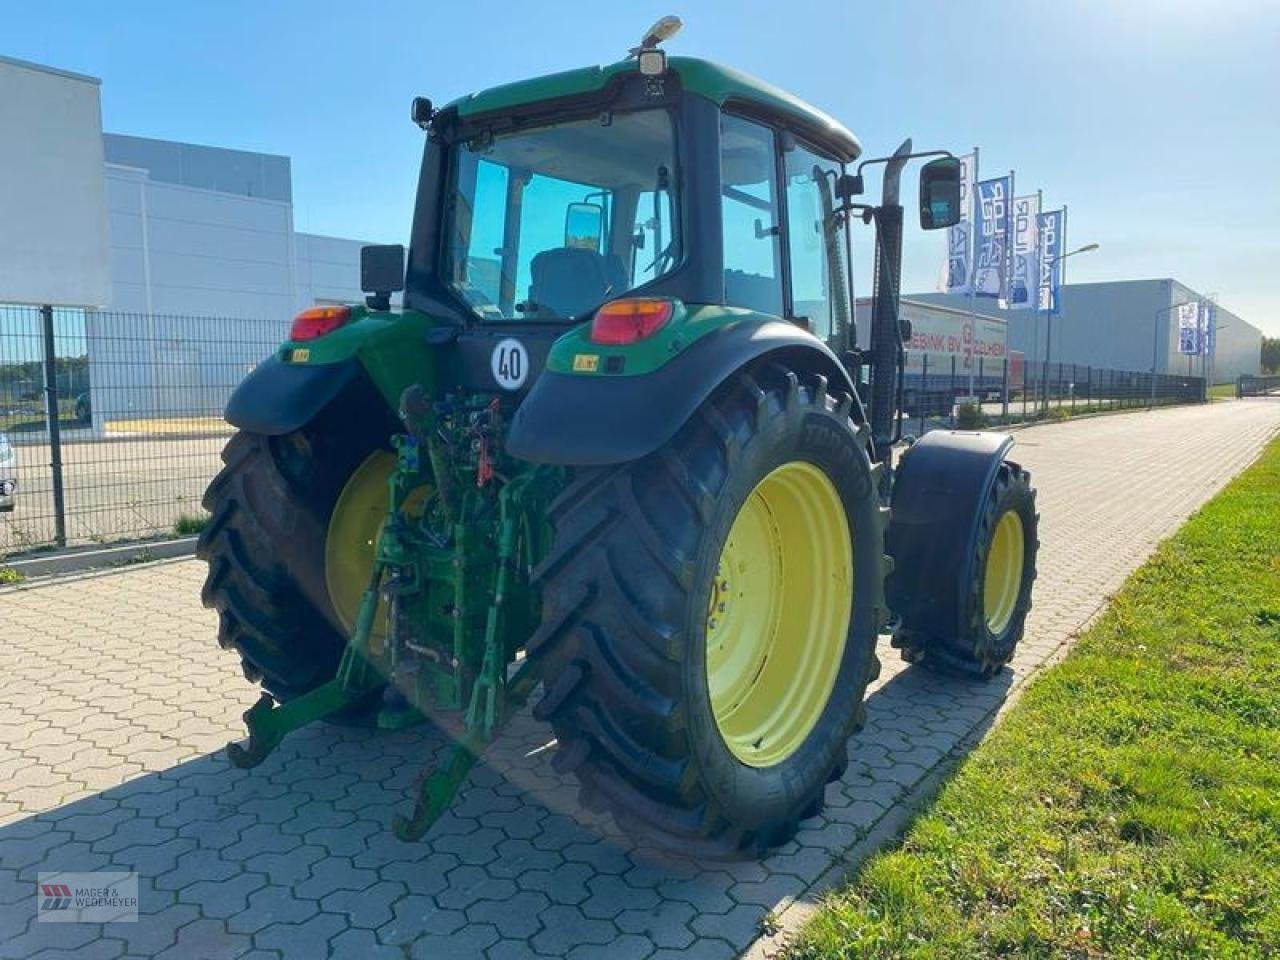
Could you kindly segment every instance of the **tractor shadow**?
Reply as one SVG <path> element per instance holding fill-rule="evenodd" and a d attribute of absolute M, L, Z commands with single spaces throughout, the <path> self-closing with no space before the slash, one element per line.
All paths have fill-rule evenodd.
<path fill-rule="evenodd" d="M 75 950 L 99 936 L 126 940 L 129 953 L 152 954 L 175 942 L 202 957 L 236 956 L 255 946 L 287 947 L 295 925 L 310 922 L 370 930 L 383 945 L 417 944 L 419 954 L 465 945 L 477 955 L 502 938 L 555 955 L 595 943 L 603 956 L 620 935 L 645 940 L 657 948 L 684 949 L 708 935 L 742 950 L 760 934 L 763 917 L 786 896 L 798 897 L 942 761 L 954 761 L 985 733 L 1014 678 L 1008 672 L 988 684 L 940 677 L 887 664 L 888 673 L 868 697 L 868 727 L 849 742 L 850 765 L 842 779 L 827 786 L 825 813 L 804 823 L 797 837 L 762 862 L 700 862 L 676 859 L 635 844 L 606 817 L 581 808 L 573 779 L 554 773 L 549 731 L 523 710 L 477 765 L 453 804 L 420 842 L 401 842 L 389 829 L 394 815 L 409 813 L 416 784 L 452 747 L 446 735 L 432 728 L 388 733 L 317 724 L 293 734 L 255 770 L 234 768 L 219 751 L 0 827 L 0 937 L 15 956 L 54 946 Z M 104 925 L 35 923 L 35 883 L 39 871 L 129 870 L 139 872 L 140 923 Z"/>

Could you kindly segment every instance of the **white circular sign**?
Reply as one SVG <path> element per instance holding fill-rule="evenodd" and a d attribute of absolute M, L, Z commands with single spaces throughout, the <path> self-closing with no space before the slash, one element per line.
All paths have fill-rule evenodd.
<path fill-rule="evenodd" d="M 530 364 L 527 350 L 521 342 L 513 338 L 507 338 L 500 341 L 495 347 L 491 356 L 491 369 L 494 379 L 504 390 L 518 390 L 527 379 Z"/>

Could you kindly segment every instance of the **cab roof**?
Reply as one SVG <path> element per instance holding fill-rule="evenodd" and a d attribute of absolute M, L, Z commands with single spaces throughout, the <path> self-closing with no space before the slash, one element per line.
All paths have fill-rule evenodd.
<path fill-rule="evenodd" d="M 793 121 L 803 130 L 809 130 L 826 145 L 839 150 L 846 161 L 856 159 L 861 153 L 861 143 L 846 127 L 824 112 L 775 86 L 730 68 L 702 59 L 670 56 L 667 67 L 679 77 L 684 90 L 704 97 L 721 106 L 734 101 L 759 107 Z M 639 70 L 637 60 L 629 59 L 608 65 L 581 68 L 502 85 L 460 98 L 449 105 L 462 117 L 469 117 L 535 102 L 597 92 L 616 76 Z"/>

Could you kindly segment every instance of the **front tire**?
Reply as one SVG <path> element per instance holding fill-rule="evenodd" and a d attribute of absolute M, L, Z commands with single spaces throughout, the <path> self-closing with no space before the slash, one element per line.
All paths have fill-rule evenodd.
<path fill-rule="evenodd" d="M 1012 659 L 1025 630 L 1026 617 L 1030 609 L 1038 548 L 1038 516 L 1029 474 L 1017 462 L 1002 462 L 984 503 L 977 534 L 969 582 L 963 586 L 963 627 L 955 636 L 935 636 L 906 620 L 894 634 L 893 645 L 902 651 L 903 660 L 942 672 L 991 679 Z"/>
<path fill-rule="evenodd" d="M 864 431 L 851 421 L 852 397 L 828 395 L 826 379 L 775 366 L 739 375 L 707 401 L 669 445 L 636 463 L 582 472 L 551 508 L 556 544 L 536 575 L 543 587 L 543 625 L 526 648 L 542 669 L 546 689 L 534 715 L 551 723 L 558 739 L 557 769 L 576 772 L 585 806 L 609 811 L 624 829 L 675 853 L 707 857 L 757 856 L 792 837 L 800 820 L 821 810 L 825 785 L 844 771 L 848 737 L 865 722 L 864 689 L 878 671 L 874 648 L 883 616 L 884 524 Z"/>

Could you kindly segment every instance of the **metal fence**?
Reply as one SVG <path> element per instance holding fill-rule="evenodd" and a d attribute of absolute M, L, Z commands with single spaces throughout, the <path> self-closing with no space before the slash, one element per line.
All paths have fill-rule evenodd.
<path fill-rule="evenodd" d="M 98 544 L 195 531 L 205 518 L 199 503 L 205 487 L 220 466 L 220 451 L 230 433 L 221 413 L 233 389 L 287 334 L 285 322 L 0 306 L 0 431 L 10 439 L 17 466 L 7 466 L 0 451 L 0 482 L 17 479 L 13 511 L 0 512 L 0 557 L 54 546 Z M 903 399 L 908 432 L 919 433 L 939 427 L 996 426 L 1086 412 L 1199 401 L 1205 396 L 1202 379 L 1119 371 L 1069 364 L 1038 366 L 980 357 L 971 373 L 954 358 L 909 357 Z"/>
<path fill-rule="evenodd" d="M 200 501 L 205 487 L 220 465 L 220 451 L 230 433 L 221 412 L 233 389 L 287 334 L 286 324 L 229 318 L 148 315 L 25 307 L 0 307 L 0 433 L 8 437 L 14 463 L 0 459 L 0 481 L 17 480 L 11 510 L 0 512 L 0 557 L 47 547 L 99 544 L 194 531 L 204 521 Z"/>
<path fill-rule="evenodd" d="M 1253 397 L 1267 397 L 1280 398 L 1280 375 L 1270 376 L 1260 376 L 1242 375 L 1237 379 L 1236 392 L 1238 398 Z"/>

